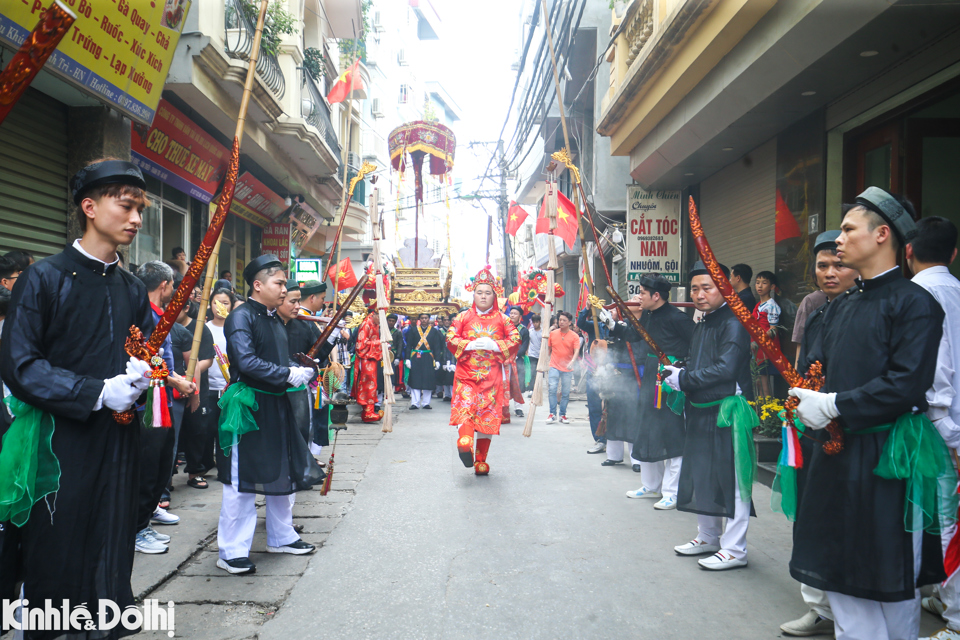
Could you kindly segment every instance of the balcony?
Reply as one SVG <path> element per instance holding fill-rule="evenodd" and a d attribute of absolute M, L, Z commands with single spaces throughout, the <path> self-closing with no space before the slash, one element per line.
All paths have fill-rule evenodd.
<path fill-rule="evenodd" d="M 308 123 L 317 129 L 325 142 L 338 160 L 341 156 L 341 148 L 335 130 L 328 105 L 313 80 L 305 72 L 302 83 L 302 114 Z"/>
<path fill-rule="evenodd" d="M 225 52 L 232 58 L 245 61 L 249 59 L 252 48 L 256 25 L 249 20 L 242 7 L 243 0 L 226 0 L 224 13 L 225 21 Z M 278 99 L 283 97 L 285 90 L 285 80 L 276 56 L 268 53 L 261 49 L 258 58 L 256 68 L 257 73 L 266 85 Z"/>

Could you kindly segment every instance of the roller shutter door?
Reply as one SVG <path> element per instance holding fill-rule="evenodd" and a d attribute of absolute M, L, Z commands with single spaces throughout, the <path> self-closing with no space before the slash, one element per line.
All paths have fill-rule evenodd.
<path fill-rule="evenodd" d="M 762 270 L 775 271 L 775 257 L 776 140 L 771 140 L 701 183 L 700 213 L 704 230 L 718 261 L 729 267 L 742 262 L 751 266 L 755 274 Z"/>
<path fill-rule="evenodd" d="M 61 251 L 66 243 L 67 197 L 67 109 L 65 105 L 33 89 L 28 89 L 0 127 L 0 254 L 16 248 L 31 251 L 38 259 Z"/>

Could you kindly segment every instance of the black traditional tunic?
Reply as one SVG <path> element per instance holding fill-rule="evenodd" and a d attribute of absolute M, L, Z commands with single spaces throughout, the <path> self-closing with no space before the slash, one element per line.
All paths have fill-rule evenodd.
<path fill-rule="evenodd" d="M 926 412 L 925 392 L 933 383 L 944 314 L 936 300 L 925 289 L 903 278 L 898 269 L 861 283 L 829 304 L 823 317 L 822 342 L 817 352 L 806 358 L 823 362 L 826 382 L 822 392 L 837 392 L 836 404 L 845 433 L 844 451 L 829 457 L 818 447 L 814 448 L 798 509 L 790 570 L 794 578 L 813 587 L 877 601 L 896 602 L 914 598 L 914 587 L 944 579 L 939 537 L 930 545 L 925 538 L 921 576 L 914 576 L 913 534 L 905 531 L 904 518 L 905 481 L 883 479 L 873 473 L 890 432 L 862 433 L 867 429 L 894 422 L 898 417 L 912 411 Z"/>
<path fill-rule="evenodd" d="M 294 356 L 299 353 L 306 354 L 312 346 L 316 339 L 307 321 L 293 318 L 284 325 L 288 339 L 288 358 L 291 363 L 295 362 Z M 311 399 L 311 393 L 309 388 L 302 391 L 289 393 L 296 423 L 305 443 L 311 442 L 310 426 L 312 406 Z"/>
<path fill-rule="evenodd" d="M 725 303 L 720 309 L 706 315 L 695 327 L 686 368 L 680 373 L 680 386 L 686 397 L 686 437 L 679 483 L 677 509 L 706 515 L 732 518 L 735 514 L 736 501 L 735 494 L 736 478 L 731 428 L 717 427 L 719 405 L 706 408 L 694 408 L 691 403 L 705 404 L 735 395 L 738 387 L 743 391 L 751 385 L 750 362 L 750 336 Z"/>
<path fill-rule="evenodd" d="M 442 331 L 430 324 L 423 332 L 425 337 L 422 344 L 420 334 L 417 327 L 412 325 L 405 333 L 405 356 L 411 363 L 410 373 L 406 383 L 412 389 L 427 391 L 435 391 L 437 385 L 438 373 L 434 366 L 435 361 L 442 364 L 445 346 L 445 342 Z"/>
<path fill-rule="evenodd" d="M 645 353 L 646 345 L 631 326 L 623 322 L 618 322 L 611 331 L 612 340 L 608 344 L 608 361 L 614 369 L 613 393 L 606 393 L 607 420 L 605 437 L 609 441 L 634 442 L 640 434 L 639 414 L 640 390 L 627 347 L 628 341 L 631 345 L 642 378 L 644 374 L 642 367 L 643 360 L 641 354 Z"/>
<path fill-rule="evenodd" d="M 287 391 L 290 361 L 290 354 L 287 333 L 281 319 L 256 300 L 250 299 L 229 315 L 224 325 L 232 383 L 242 382 L 254 389 L 258 408 L 252 415 L 259 429 L 244 434 L 240 440 L 238 465 L 239 477 L 238 491 L 271 495 L 287 495 L 319 483 L 323 475 L 299 431 Z M 221 482 L 232 483 L 230 476 L 231 466 L 229 462 L 217 466 Z"/>
<path fill-rule="evenodd" d="M 655 462 L 682 456 L 685 439 L 684 416 L 675 414 L 667 405 L 665 396 L 658 410 L 656 406 L 656 387 L 659 360 L 645 343 L 641 352 L 636 353 L 638 363 L 644 363 L 643 382 L 640 392 L 640 402 L 638 418 L 639 433 L 634 442 L 632 457 L 643 462 Z M 655 310 L 644 312 L 640 320 L 654 342 L 669 356 L 682 360 L 687 358 L 695 324 L 687 314 L 670 304 L 666 303 Z"/>
<path fill-rule="evenodd" d="M 109 598 L 123 608 L 134 603 L 130 582 L 134 553 L 138 496 L 139 416 L 128 426 L 116 423 L 109 408 L 93 411 L 106 380 L 123 373 L 129 359 L 123 348 L 132 324 L 148 335 L 154 324 L 144 284 L 129 272 L 84 256 L 72 246 L 62 252 L 32 265 L 18 278 L 3 329 L 0 374 L 15 397 L 54 416 L 55 424 L 52 447 L 61 467 L 60 490 L 34 506 L 29 520 L 20 531 L 25 596 L 35 605 L 49 598 L 56 604 L 67 598 L 73 606 Z M 117 637 L 130 634 L 120 626 L 95 637 Z M 56 637 L 58 632 L 26 632 L 26 638 Z M 8 522 L 0 536 L 16 534 Z"/>

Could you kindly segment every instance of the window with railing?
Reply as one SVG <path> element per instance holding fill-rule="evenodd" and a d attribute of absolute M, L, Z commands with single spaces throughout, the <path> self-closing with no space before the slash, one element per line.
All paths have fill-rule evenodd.
<path fill-rule="evenodd" d="M 411 85 L 405 84 L 401 84 L 400 87 L 399 100 L 397 101 L 401 104 L 408 104 L 412 102 L 413 96 L 413 89 Z"/>
<path fill-rule="evenodd" d="M 330 111 L 316 84 L 305 72 L 302 79 L 301 109 L 304 119 L 319 130 L 325 142 L 339 161 L 341 154 L 341 149 L 331 117 Z"/>
<path fill-rule="evenodd" d="M 225 51 L 227 55 L 235 59 L 248 60 L 252 49 L 255 24 L 251 22 L 243 6 L 244 0 L 225 0 Z M 285 92 L 285 80 L 278 61 L 275 56 L 260 49 L 256 66 L 257 73 L 273 94 L 278 98 L 282 97 Z"/>

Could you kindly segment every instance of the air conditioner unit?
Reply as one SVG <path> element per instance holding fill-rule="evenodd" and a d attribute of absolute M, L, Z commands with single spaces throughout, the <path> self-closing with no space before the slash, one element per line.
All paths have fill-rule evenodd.
<path fill-rule="evenodd" d="M 398 50 L 397 61 L 399 66 L 407 66 L 409 63 L 407 59 L 405 49 L 402 48 Z"/>
<path fill-rule="evenodd" d="M 347 159 L 347 164 L 349 168 L 354 169 L 359 169 L 361 165 L 361 160 L 359 155 L 349 151 Z"/>
<path fill-rule="evenodd" d="M 376 118 L 382 118 L 384 114 L 382 110 L 380 98 L 373 98 L 371 104 L 371 109 L 372 115 Z"/>

